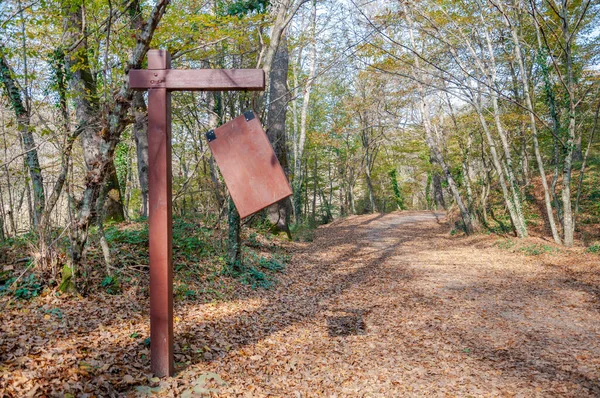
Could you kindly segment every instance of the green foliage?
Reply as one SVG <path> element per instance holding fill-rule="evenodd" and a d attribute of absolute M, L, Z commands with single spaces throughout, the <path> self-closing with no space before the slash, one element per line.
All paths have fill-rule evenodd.
<path fill-rule="evenodd" d="M 501 239 L 496 242 L 497 247 L 504 250 L 509 250 L 513 251 L 517 246 L 519 251 L 529 256 L 535 256 L 540 255 L 546 253 L 550 254 L 553 253 L 559 253 L 560 249 L 549 245 L 543 244 L 530 244 L 518 247 L 517 242 L 517 240 L 511 239 Z"/>
<path fill-rule="evenodd" d="M 536 199 L 534 195 L 534 185 L 529 185 L 525 187 L 524 194 L 524 198 L 528 203 L 532 203 L 533 205 L 536 201 Z"/>
<path fill-rule="evenodd" d="M 404 202 L 401 191 L 400 190 L 397 179 L 397 172 L 396 168 L 394 168 L 389 171 L 389 175 L 391 179 L 393 193 L 399 210 L 404 210 L 405 208 Z"/>
<path fill-rule="evenodd" d="M 127 184 L 127 179 L 130 172 L 130 164 L 131 148 L 129 142 L 129 137 L 127 137 L 127 134 L 123 134 L 123 138 L 117 145 L 115 149 L 114 159 L 114 163 L 119 184 L 120 192 L 121 196 L 124 196 L 125 188 Z"/>
<path fill-rule="evenodd" d="M 38 280 L 35 274 L 31 273 L 26 277 L 19 280 L 13 277 L 6 280 L 4 284 L 0 286 L 0 295 L 7 295 L 12 293 L 12 296 L 18 299 L 27 300 L 39 296 L 43 288 L 42 284 Z"/>
<path fill-rule="evenodd" d="M 214 247 L 209 244 L 213 234 L 211 229 L 201 226 L 195 222 L 189 221 L 184 218 L 177 218 L 173 220 L 173 240 L 174 248 L 181 250 L 186 253 L 195 253 L 198 255 L 206 255 L 214 252 Z"/>
<path fill-rule="evenodd" d="M 121 285 L 118 276 L 114 275 L 112 276 L 106 276 L 101 283 L 101 285 L 105 290 L 108 293 L 112 295 L 121 293 Z"/>
<path fill-rule="evenodd" d="M 254 267 L 248 267 L 244 273 L 240 275 L 240 281 L 245 284 L 250 285 L 254 289 L 258 288 L 269 289 L 275 284 L 272 278 L 262 271 Z"/>
<path fill-rule="evenodd" d="M 520 248 L 520 252 L 521 251 L 527 255 L 533 256 L 540 255 L 546 253 L 557 253 L 561 251 L 557 248 L 547 245 L 535 244 L 531 244 L 533 245 L 528 245 Z"/>
<path fill-rule="evenodd" d="M 302 214 L 303 201 L 303 197 L 306 189 L 306 185 L 299 176 L 294 179 L 292 184 L 293 196 L 293 204 L 295 212 L 297 216 L 297 220 L 301 218 Z"/>
<path fill-rule="evenodd" d="M 256 232 L 251 233 L 251 236 L 253 233 L 255 237 L 259 234 L 263 235 L 267 238 L 272 231 L 273 225 L 269 220 L 265 211 L 264 216 L 258 218 L 252 222 L 251 226 Z"/>
<path fill-rule="evenodd" d="M 72 279 L 73 279 L 73 269 L 66 264 L 65 264 L 61 272 L 61 282 L 59 286 L 59 291 L 64 293 L 65 292 L 76 292 L 76 288 L 74 283 Z"/>
<path fill-rule="evenodd" d="M 11 107 L 15 112 L 16 115 L 21 115 L 25 114 L 26 110 L 23 105 L 23 102 L 21 97 L 21 93 L 15 84 L 15 78 L 12 72 L 9 67 L 4 61 L 4 54 L 0 54 L 0 87 L 4 88 L 4 93 Z M 4 49 L 4 47 L 0 47 L 0 51 Z"/>
<path fill-rule="evenodd" d="M 4 280 L 2 285 L 0 285 L 0 293 L 1 295 L 5 295 L 8 294 L 12 285 L 16 280 L 16 278 L 14 278 L 8 277 L 8 278 Z"/>
<path fill-rule="evenodd" d="M 178 300 L 189 299 L 195 299 L 197 295 L 197 292 L 191 288 L 186 284 L 182 283 L 177 285 L 174 292 L 175 296 Z"/>
<path fill-rule="evenodd" d="M 213 248 L 204 241 L 201 236 L 195 235 L 190 235 L 188 236 L 180 234 L 174 234 L 173 239 L 173 244 L 174 250 L 182 254 L 186 255 L 188 259 L 197 259 L 201 257 L 213 253 Z"/>
<path fill-rule="evenodd" d="M 497 242 L 497 246 L 501 249 L 507 250 L 512 249 L 515 245 L 516 242 L 514 240 L 510 239 L 501 239 Z"/>
<path fill-rule="evenodd" d="M 275 254 L 270 258 L 260 257 L 258 262 L 259 266 L 266 269 L 270 271 L 278 272 L 282 272 L 285 268 L 285 258 L 280 255 Z"/>
<path fill-rule="evenodd" d="M 262 245 L 258 240 L 257 238 L 258 236 L 256 232 L 251 232 L 246 241 L 246 245 L 252 247 L 261 247 Z"/>
<path fill-rule="evenodd" d="M 427 182 L 425 188 L 425 195 L 426 199 L 427 209 L 432 209 L 433 207 L 433 199 L 431 193 L 431 188 L 433 180 L 433 177 L 431 173 L 427 173 Z"/>
<path fill-rule="evenodd" d="M 58 308 L 53 308 L 51 309 L 43 311 L 47 314 L 52 315 L 61 320 L 63 319 L 63 315 L 61 310 Z"/>
<path fill-rule="evenodd" d="M 486 227 L 489 233 L 497 234 L 501 235 L 511 233 L 513 230 L 511 226 L 510 219 L 508 215 L 500 216 L 494 218 L 495 223 L 489 223 Z"/>
<path fill-rule="evenodd" d="M 252 251 L 247 251 L 246 256 L 247 262 L 255 266 L 274 272 L 282 272 L 285 268 L 287 259 L 286 256 L 278 254 L 274 254 L 270 257 L 260 256 Z"/>
<path fill-rule="evenodd" d="M 232 199 L 230 197 L 229 202 L 228 229 L 227 250 L 227 264 L 230 269 L 229 272 L 234 274 L 239 272 L 240 266 L 242 262 L 241 255 L 241 241 L 240 232 L 241 226 L 240 224 L 241 220 L 238 212 Z"/>
<path fill-rule="evenodd" d="M 553 121 L 559 125 L 555 126 L 557 131 L 561 131 L 560 121 L 557 108 L 554 87 L 551 81 L 550 68 L 547 62 L 548 56 L 548 49 L 544 45 L 538 53 L 535 61 L 543 78 L 544 84 L 544 99 L 549 109 Z"/>
<path fill-rule="evenodd" d="M 598 181 L 594 181 L 593 185 L 591 185 L 591 191 L 585 200 L 586 203 L 581 205 L 585 205 L 587 209 L 591 216 L 600 217 L 600 187 Z"/>
<path fill-rule="evenodd" d="M 263 249 L 265 245 L 260 243 L 259 235 L 268 233 L 268 224 L 258 221 L 258 229 L 252 230 L 246 243 L 245 257 L 240 256 L 234 263 L 227 261 L 227 256 L 222 247 L 221 239 L 214 239 L 214 230 L 202 226 L 197 221 L 179 217 L 173 220 L 173 252 L 177 282 L 174 288 L 174 295 L 180 300 L 212 297 L 222 297 L 224 285 L 219 285 L 219 274 L 230 276 L 254 288 L 270 288 L 277 281 L 268 273 L 284 271 L 287 258 L 283 255 L 258 255 L 246 247 L 250 246 Z M 110 244 L 130 253 L 134 257 L 147 255 L 148 235 L 148 224 L 143 220 L 137 225 L 112 225 L 106 228 L 105 235 Z M 122 288 L 120 279 L 116 276 L 106 276 L 100 286 L 111 294 L 119 294 Z M 194 285 L 201 279 L 203 285 L 199 287 Z"/>
<path fill-rule="evenodd" d="M 7 270 L 8 271 L 0 271 L 0 283 L 2 284 L 6 284 L 11 278 L 12 272 Z M 2 289 L 1 286 L 0 289 Z"/>
<path fill-rule="evenodd" d="M 534 185 L 528 185 L 524 191 L 523 211 L 526 223 L 528 224 L 534 221 L 540 220 L 541 218 L 539 210 L 537 206 L 537 200 L 534 194 Z"/>
<path fill-rule="evenodd" d="M 600 243 L 597 242 L 587 248 L 586 251 L 590 253 L 596 254 L 600 254 Z"/>
<path fill-rule="evenodd" d="M 258 288 L 269 289 L 275 284 L 276 280 L 266 272 L 282 272 L 285 268 L 285 264 L 287 260 L 286 256 L 278 254 L 274 254 L 270 257 L 261 256 L 249 249 L 244 252 L 245 263 L 238 262 L 235 268 L 229 266 L 225 268 L 226 273 L 231 276 L 238 278 L 243 284 L 250 285 L 254 289 Z"/>
<path fill-rule="evenodd" d="M 332 210 L 333 212 L 333 206 L 330 202 L 324 201 L 321 205 L 319 209 L 319 213 L 321 214 L 321 224 L 325 224 L 329 223 L 334 220 L 333 219 Z"/>
<path fill-rule="evenodd" d="M 297 224 L 291 224 L 290 227 L 291 234 L 294 241 L 305 242 L 312 242 L 314 239 L 316 224 L 310 220 L 305 221 L 305 222 Z"/>
<path fill-rule="evenodd" d="M 220 15 L 232 16 L 236 16 L 240 18 L 252 13 L 264 13 L 271 2 L 268 0 L 238 0 L 230 3 L 226 3 L 220 0 L 217 4 Z"/>
<path fill-rule="evenodd" d="M 48 63 L 51 71 L 47 93 L 54 92 L 58 93 L 58 101 L 56 101 L 56 106 L 60 106 L 62 102 L 66 102 L 66 91 L 69 79 L 71 78 L 71 71 L 65 67 L 65 53 L 63 49 L 59 47 L 48 53 Z"/>
<path fill-rule="evenodd" d="M 140 229 L 126 228 L 121 228 L 117 225 L 111 225 L 105 229 L 105 237 L 110 244 L 124 244 L 144 246 L 148 246 L 149 239 L 148 224 L 144 223 Z"/>
<path fill-rule="evenodd" d="M 201 258 L 215 253 L 216 249 L 211 241 L 213 233 L 209 228 L 203 227 L 194 222 L 178 217 L 173 220 L 173 248 L 175 256 L 182 256 L 187 260 L 197 261 Z M 105 235 L 108 242 L 112 245 L 129 245 L 136 246 L 145 251 L 149 243 L 149 234 L 147 222 L 143 222 L 140 227 L 134 228 L 130 227 L 124 228 L 118 225 L 112 225 L 106 228 Z"/>

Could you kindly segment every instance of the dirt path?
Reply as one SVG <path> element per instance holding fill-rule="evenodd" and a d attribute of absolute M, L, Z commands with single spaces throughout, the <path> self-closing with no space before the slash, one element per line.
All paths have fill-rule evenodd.
<path fill-rule="evenodd" d="M 0 319 L 0 347 L 7 351 L 0 356 L 0 384 L 9 390 L 59 395 L 72 390 L 72 396 L 109 396 L 136 395 L 152 386 L 157 396 L 190 396 L 193 388 L 202 393 L 213 387 L 218 396 L 276 397 L 531 396 L 600 396 L 600 287 L 598 266 L 584 269 L 560 265 L 559 255 L 528 256 L 498 248 L 495 238 L 482 235 L 470 238 L 450 236 L 442 215 L 429 212 L 407 212 L 391 214 L 350 217 L 318 229 L 314 242 L 291 246 L 295 256 L 274 290 L 258 290 L 238 300 L 203 305 L 193 301 L 175 306 L 176 359 L 179 369 L 177 376 L 159 382 L 148 375 L 149 351 L 139 340 L 148 334 L 146 303 L 135 297 L 108 296 L 64 303 L 53 299 L 41 308 L 61 308 L 60 322 L 49 310 L 21 309 L 29 314 L 17 323 L 20 329 L 1 327 L 11 319 Z M 214 373 L 218 374 L 226 384 L 205 381 Z M 7 316 L 19 316 L 21 310 L 15 310 Z"/>
<path fill-rule="evenodd" d="M 398 396 L 600 396 L 600 318 L 597 291 L 579 285 L 561 270 L 540 264 L 539 259 L 498 249 L 488 237 L 454 238 L 449 236 L 447 226 L 440 223 L 442 216 L 431 213 L 405 213 L 355 217 L 321 228 L 314 243 L 296 256 L 295 267 L 286 278 L 288 285 L 281 289 L 278 300 L 258 309 L 251 315 L 274 321 L 269 323 L 273 330 L 265 331 L 239 355 L 229 355 L 215 363 L 218 372 L 231 383 L 226 393 L 246 391 L 248 396 Z"/>

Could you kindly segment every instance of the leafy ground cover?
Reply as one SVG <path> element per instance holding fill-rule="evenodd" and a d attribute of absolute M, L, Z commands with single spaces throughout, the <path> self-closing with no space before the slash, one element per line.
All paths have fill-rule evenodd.
<path fill-rule="evenodd" d="M 467 237 L 452 234 L 442 215 L 428 212 L 405 212 L 351 217 L 317 229 L 313 242 L 277 242 L 279 259 L 256 253 L 255 268 L 278 280 L 268 290 L 217 277 L 229 288 L 221 298 L 208 300 L 202 295 L 177 295 L 175 308 L 176 376 L 159 380 L 149 374 L 147 297 L 141 293 L 143 286 L 124 285 L 119 295 L 100 290 L 86 297 L 57 297 L 46 290 L 30 300 L 0 299 L 0 396 L 248 396 L 381 396 L 598 396 L 600 392 L 600 282 L 598 254 L 584 249 L 555 249 L 551 243 L 534 240 L 506 245 L 490 234 Z M 270 271 L 286 259 L 285 272 Z M 266 240 L 252 245 L 273 245 Z"/>

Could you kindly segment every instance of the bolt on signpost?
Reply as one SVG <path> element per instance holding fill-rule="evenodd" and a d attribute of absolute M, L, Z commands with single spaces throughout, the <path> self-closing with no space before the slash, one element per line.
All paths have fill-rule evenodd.
<path fill-rule="evenodd" d="M 148 90 L 148 151 L 149 173 L 149 228 L 150 286 L 151 358 L 151 370 L 155 375 L 160 377 L 173 375 L 174 370 L 173 353 L 173 328 L 172 213 L 171 126 L 171 91 L 209 91 L 264 90 L 265 82 L 263 69 L 220 69 L 174 70 L 170 69 L 170 54 L 164 50 L 148 50 L 148 70 L 130 70 L 129 75 L 130 88 L 137 90 Z"/>

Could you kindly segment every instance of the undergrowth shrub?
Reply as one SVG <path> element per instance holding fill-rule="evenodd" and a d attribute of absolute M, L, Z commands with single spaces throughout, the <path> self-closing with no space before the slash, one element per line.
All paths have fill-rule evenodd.
<path fill-rule="evenodd" d="M 560 249 L 553 247 L 549 245 L 531 244 L 533 245 L 528 245 L 520 248 L 520 252 L 521 251 L 527 255 L 540 255 L 546 253 L 556 253 L 560 252 Z"/>
<path fill-rule="evenodd" d="M 201 226 L 194 222 L 189 221 L 182 218 L 178 218 L 173 221 L 173 248 L 174 250 L 192 257 L 191 259 L 194 259 L 216 253 L 216 249 L 212 243 L 213 231 L 209 228 Z"/>
<path fill-rule="evenodd" d="M 246 241 L 246 245 L 252 247 L 262 247 L 262 245 L 258 240 L 258 234 L 255 232 L 251 232 L 253 233 L 250 233 Z"/>
<path fill-rule="evenodd" d="M 16 298 L 26 300 L 36 297 L 43 291 L 43 284 L 39 281 L 33 272 L 26 277 L 18 280 L 16 277 L 12 277 L 6 280 L 3 285 L 0 285 L 0 294 L 5 295 L 11 295 Z"/>
<path fill-rule="evenodd" d="M 294 241 L 307 242 L 311 242 L 314 240 L 315 230 L 317 226 L 315 222 L 305 221 L 307 222 L 296 224 L 290 224 L 290 230 L 291 234 Z"/>
<path fill-rule="evenodd" d="M 121 286 L 120 281 L 117 275 L 113 275 L 111 276 L 106 276 L 101 283 L 101 285 L 105 290 L 109 294 L 113 295 L 121 293 Z"/>
<path fill-rule="evenodd" d="M 278 281 L 275 277 L 269 274 L 273 272 L 282 272 L 285 268 L 288 257 L 280 254 L 274 254 L 269 257 L 263 256 L 258 254 L 251 249 L 245 248 L 243 256 L 245 261 L 238 263 L 235 268 L 230 266 L 224 268 L 224 273 L 237 278 L 244 284 L 249 285 L 254 289 L 258 288 L 269 289 Z"/>
<path fill-rule="evenodd" d="M 240 281 L 245 284 L 250 285 L 254 289 L 259 287 L 265 289 L 270 289 L 274 284 L 274 280 L 264 272 L 252 266 L 246 269 L 245 272 L 240 275 Z"/>
<path fill-rule="evenodd" d="M 124 244 L 144 246 L 148 245 L 149 239 L 148 224 L 143 222 L 142 228 L 138 229 L 129 228 L 119 229 L 118 225 L 111 225 L 105 229 L 105 237 L 109 243 L 118 244 Z"/>
<path fill-rule="evenodd" d="M 285 268 L 285 258 L 280 255 L 274 254 L 271 258 L 261 257 L 259 258 L 258 263 L 259 266 L 266 269 L 270 271 L 279 272 L 283 271 Z"/>
<path fill-rule="evenodd" d="M 487 227 L 487 230 L 489 233 L 501 235 L 507 234 L 512 232 L 512 228 L 510 224 L 510 220 L 508 219 L 504 221 L 500 219 L 499 219 L 493 223 L 489 223 Z"/>
<path fill-rule="evenodd" d="M 178 300 L 187 299 L 195 299 L 197 295 L 197 293 L 194 289 L 190 288 L 187 284 L 181 283 L 176 286 L 174 290 L 175 295 Z"/>
<path fill-rule="evenodd" d="M 600 243 L 597 242 L 587 248 L 586 251 L 590 253 L 596 254 L 600 254 Z"/>
<path fill-rule="evenodd" d="M 507 250 L 512 249 L 515 245 L 515 241 L 514 241 L 510 239 L 501 239 L 497 241 L 497 244 L 498 248 L 505 250 Z"/>

